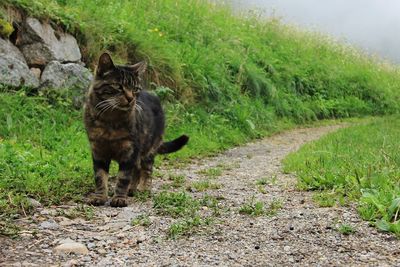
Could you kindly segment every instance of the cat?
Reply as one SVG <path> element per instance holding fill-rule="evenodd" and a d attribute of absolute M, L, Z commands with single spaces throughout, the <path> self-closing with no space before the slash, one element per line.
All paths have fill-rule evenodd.
<path fill-rule="evenodd" d="M 119 170 L 114 195 L 111 200 L 110 205 L 114 207 L 122 207 L 127 206 L 127 196 L 138 190 L 139 191 L 151 190 L 152 180 L 151 176 L 155 155 L 160 154 L 172 153 L 182 148 L 189 140 L 189 136 L 183 135 L 173 141 L 167 142 L 162 141 L 165 124 L 165 117 L 158 97 L 144 90 L 142 80 L 147 67 L 146 62 L 140 62 L 133 65 L 114 65 L 112 58 L 108 53 L 103 53 L 99 59 L 97 68 L 86 98 L 84 108 L 84 122 L 91 149 L 92 155 L 96 190 L 89 198 L 89 203 L 93 205 L 104 205 L 108 200 L 108 173 L 111 160 L 115 160 L 119 165 Z"/>

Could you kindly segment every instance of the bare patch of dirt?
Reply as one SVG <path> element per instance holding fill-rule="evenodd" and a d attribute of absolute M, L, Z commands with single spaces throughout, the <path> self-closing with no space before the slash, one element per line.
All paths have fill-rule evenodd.
<path fill-rule="evenodd" d="M 400 242 L 393 235 L 381 233 L 359 218 L 354 207 L 321 208 L 314 204 L 311 193 L 296 190 L 296 178 L 282 172 L 281 160 L 289 153 L 296 150 L 302 145 L 338 128 L 341 126 L 326 126 L 317 128 L 298 129 L 229 150 L 215 157 L 205 159 L 181 169 L 159 171 L 164 179 L 156 178 L 154 182 L 154 194 L 158 193 L 174 182 L 167 178 L 171 176 L 185 176 L 184 182 L 176 178 L 175 184 L 167 190 L 184 191 L 198 200 L 208 194 L 219 200 L 219 213 L 211 224 L 194 228 L 191 234 L 174 239 L 167 238 L 168 229 L 175 219 L 159 214 L 154 210 L 152 198 L 143 202 L 134 201 L 126 208 L 101 207 L 87 210 L 72 203 L 61 207 L 39 208 L 33 216 L 18 221 L 26 230 L 16 239 L 0 238 L 0 265 L 5 266 L 140 266 L 276 266 L 311 265 L 400 266 Z M 55 247 L 71 241 L 77 242 L 88 247 L 88 254 L 55 254 Z M 263 203 L 267 213 L 259 217 L 240 213 L 240 209 L 253 201 Z M 346 236 L 336 229 L 342 224 L 350 225 L 356 231 Z M 133 226 L 131 221 L 144 213 L 149 222 Z M 77 218 L 64 217 L 74 209 L 81 212 Z M 208 181 L 215 186 L 193 186 L 198 181 Z M 203 207 L 205 213 L 209 208 Z"/>

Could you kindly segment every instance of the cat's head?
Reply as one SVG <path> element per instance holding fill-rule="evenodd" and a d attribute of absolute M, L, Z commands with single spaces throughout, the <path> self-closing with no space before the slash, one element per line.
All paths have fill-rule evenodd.
<path fill-rule="evenodd" d="M 95 108 L 102 112 L 117 110 L 127 111 L 132 109 L 136 104 L 136 100 L 138 93 L 142 90 L 141 81 L 142 76 L 146 70 L 147 66 L 146 62 L 140 62 L 134 65 L 114 65 L 111 57 L 108 53 L 104 53 L 100 56 L 95 75 L 91 93 L 95 95 L 97 102 Z"/>

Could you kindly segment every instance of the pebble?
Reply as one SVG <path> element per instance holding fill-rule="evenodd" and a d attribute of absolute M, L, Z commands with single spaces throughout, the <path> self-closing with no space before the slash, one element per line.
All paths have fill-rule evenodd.
<path fill-rule="evenodd" d="M 101 248 L 97 250 L 98 253 L 102 255 L 108 254 L 107 253 L 107 251 L 105 249 Z"/>
<path fill-rule="evenodd" d="M 54 252 L 57 254 L 61 254 L 63 253 L 67 254 L 71 253 L 80 254 L 88 254 L 89 252 L 87 248 L 84 244 L 75 242 L 70 242 L 72 243 L 65 243 L 58 246 L 54 248 Z"/>
<path fill-rule="evenodd" d="M 92 242 L 91 242 L 87 244 L 87 246 L 90 250 L 91 249 L 96 247 L 96 244 Z"/>
<path fill-rule="evenodd" d="M 284 246 L 284 251 L 286 252 L 290 252 L 291 250 L 290 246 Z"/>
<path fill-rule="evenodd" d="M 29 198 L 27 199 L 30 205 L 36 208 L 41 207 L 42 205 L 40 202 L 32 198 Z"/>
<path fill-rule="evenodd" d="M 59 229 L 61 227 L 53 220 L 47 220 L 49 221 L 45 221 L 39 224 L 39 227 L 40 229 L 55 230 Z"/>

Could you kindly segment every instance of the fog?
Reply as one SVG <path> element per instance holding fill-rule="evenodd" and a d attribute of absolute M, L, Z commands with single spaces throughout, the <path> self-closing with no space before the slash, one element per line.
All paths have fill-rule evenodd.
<path fill-rule="evenodd" d="M 348 42 L 361 48 L 371 54 L 376 54 L 393 62 L 400 64 L 400 0 L 231 0 L 234 6 L 237 11 L 243 11 L 249 9 L 257 10 L 266 16 L 274 16 L 281 17 L 284 22 L 298 25 L 304 28 L 310 29 L 329 34 L 334 36 L 338 39 Z"/>

